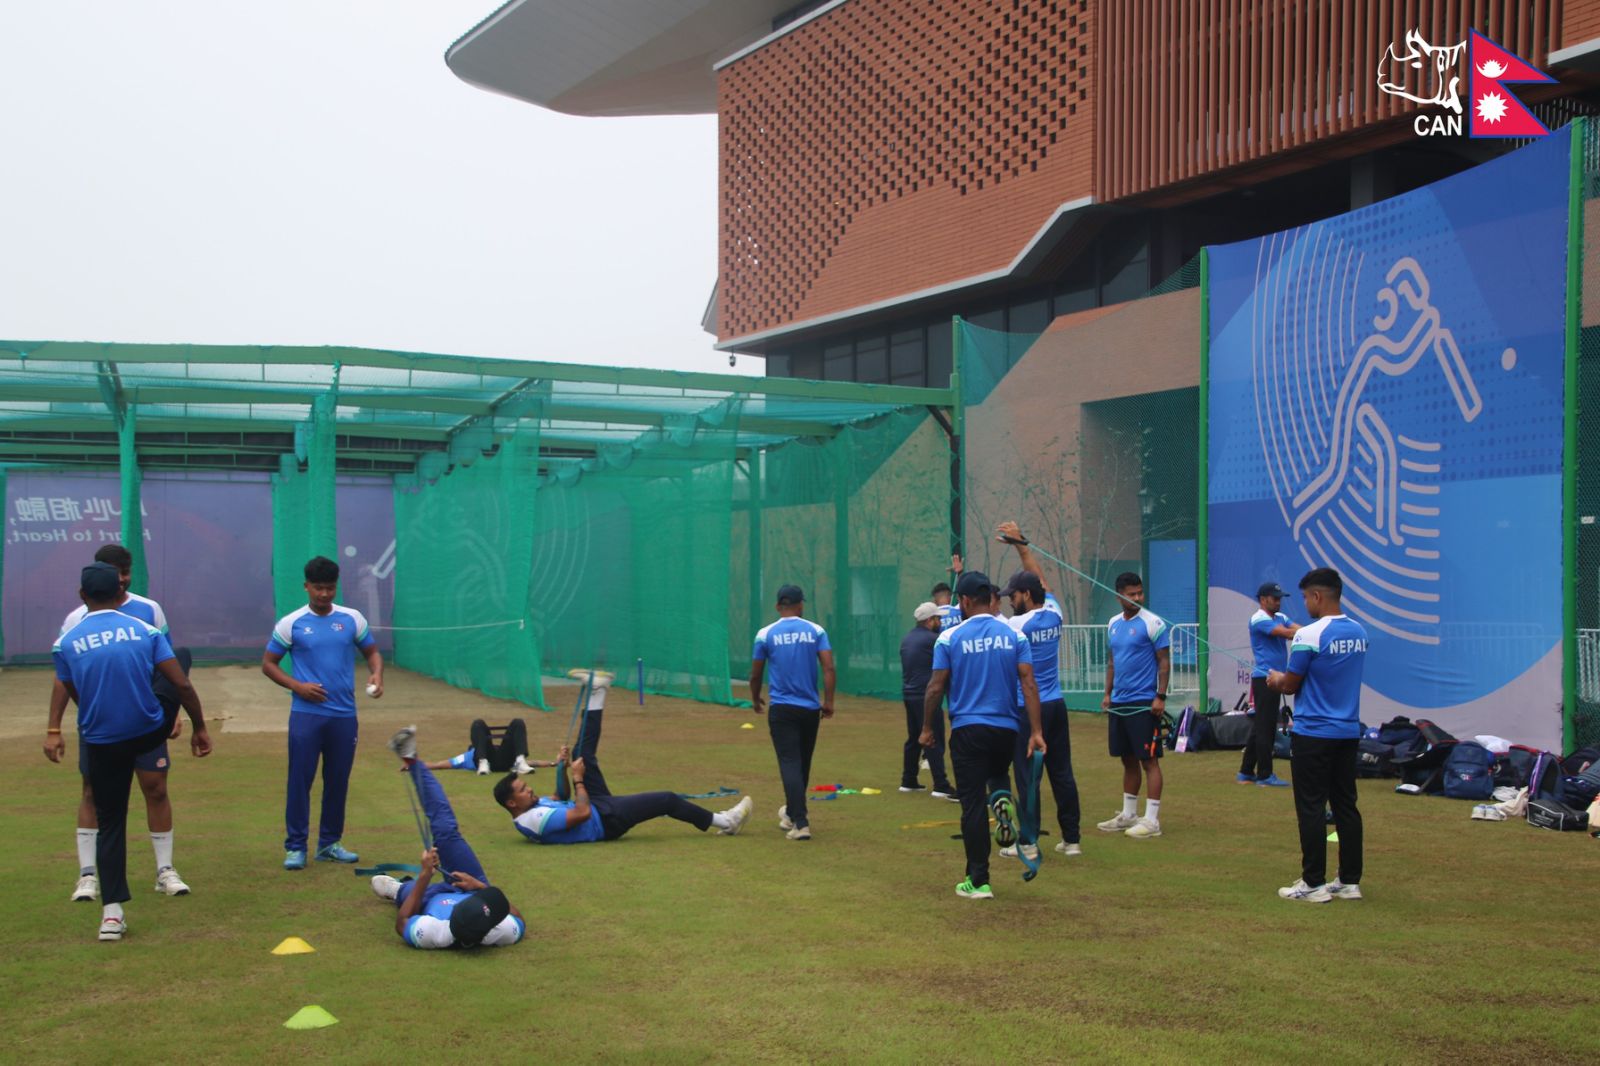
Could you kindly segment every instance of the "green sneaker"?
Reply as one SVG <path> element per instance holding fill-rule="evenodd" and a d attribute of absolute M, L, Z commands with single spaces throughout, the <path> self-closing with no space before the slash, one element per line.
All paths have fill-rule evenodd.
<path fill-rule="evenodd" d="M 969 877 L 955 887 L 956 894 L 964 899 L 994 899 L 991 887 L 987 884 L 980 886 L 974 886 Z"/>

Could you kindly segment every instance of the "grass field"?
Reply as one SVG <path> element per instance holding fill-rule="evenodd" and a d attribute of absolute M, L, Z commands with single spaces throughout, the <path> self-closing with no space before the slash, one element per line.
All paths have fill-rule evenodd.
<path fill-rule="evenodd" d="M 1095 833 L 1092 823 L 1115 812 L 1121 786 L 1098 719 L 1075 718 L 1073 740 L 1088 829 L 1081 859 L 1048 853 L 1038 879 L 1023 885 L 1018 863 L 996 859 L 993 903 L 962 902 L 952 893 L 963 866 L 954 826 L 903 828 L 957 817 L 956 805 L 895 791 L 904 719 L 898 704 L 845 698 L 819 739 L 815 779 L 886 790 L 815 805 L 811 843 L 789 843 L 775 827 L 780 791 L 766 727 L 740 730 L 749 712 L 618 692 L 607 711 L 600 759 L 615 790 L 741 788 L 757 800 L 746 834 L 727 839 L 658 820 L 611 844 L 542 849 L 521 841 L 475 774 L 442 774 L 465 830 L 491 876 L 529 917 L 529 938 L 513 949 L 422 953 L 395 937 L 392 910 L 346 868 L 320 863 L 297 875 L 280 870 L 286 698 L 252 667 L 198 668 L 194 679 L 218 725 L 213 758 L 177 755 L 170 785 L 177 816 L 177 867 L 195 891 L 185 898 L 156 897 L 140 798 L 134 799 L 128 939 L 97 943 L 98 906 L 66 901 L 76 873 L 72 821 L 79 779 L 40 755 L 49 674 L 26 668 L 0 673 L 0 729 L 12 895 L 0 928 L 4 1062 L 386 1060 L 634 1062 L 1490 1061 L 1589 1062 L 1600 1052 L 1593 924 L 1600 846 L 1586 836 L 1468 821 L 1468 803 L 1397 796 L 1377 782 L 1362 790 L 1368 842 L 1365 902 L 1318 906 L 1280 902 L 1273 890 L 1299 873 L 1290 794 L 1233 784 L 1234 752 L 1169 758 L 1162 839 L 1140 842 Z M 393 669 L 383 701 L 362 701 L 363 736 L 351 791 L 346 842 L 368 861 L 414 861 L 419 846 L 395 761 L 382 745 L 393 728 L 416 720 L 425 757 L 456 754 L 472 717 L 510 718 L 512 706 Z M 527 712 L 536 757 L 557 746 L 568 715 Z M 281 1022 L 308 1003 L 326 1007 L 340 1024 L 317 1031 L 286 1031 Z M 291 934 L 310 941 L 314 955 L 277 957 L 269 949 Z"/>

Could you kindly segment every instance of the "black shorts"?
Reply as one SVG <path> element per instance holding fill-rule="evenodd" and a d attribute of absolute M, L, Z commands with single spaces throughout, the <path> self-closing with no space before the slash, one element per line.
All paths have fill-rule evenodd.
<path fill-rule="evenodd" d="M 170 763 L 167 741 L 163 742 L 154 748 L 136 757 L 134 763 L 135 770 L 139 772 L 153 772 L 168 773 Z M 80 739 L 78 746 L 78 763 L 80 776 L 88 777 L 87 747 Z"/>
<path fill-rule="evenodd" d="M 1159 737 L 1160 716 L 1150 712 L 1147 704 L 1114 704 L 1107 716 L 1109 751 L 1113 757 L 1133 756 L 1142 761 L 1161 758 L 1164 746 Z M 1129 707 L 1140 709 L 1135 713 L 1126 713 Z"/>

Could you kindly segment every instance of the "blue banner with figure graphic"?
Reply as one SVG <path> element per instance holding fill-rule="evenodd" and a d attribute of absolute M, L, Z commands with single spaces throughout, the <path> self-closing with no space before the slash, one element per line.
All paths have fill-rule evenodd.
<path fill-rule="evenodd" d="M 1344 577 L 1344 611 L 1365 625 L 1370 637 L 1361 712 L 1370 725 L 1397 714 L 1430 717 L 1460 738 L 1485 733 L 1558 748 L 1561 730 L 1563 425 L 1570 129 L 1461 174 L 1336 218 L 1209 251 L 1210 366 L 1209 383 L 1208 599 L 1211 642 L 1249 660 L 1248 626 L 1260 584 L 1276 580 L 1291 594 L 1307 569 L 1330 565 Z M 1248 667 L 1218 653 L 1211 658 L 1211 692 L 1232 704 L 1249 688 Z M 1282 608 L 1297 623 L 1310 621 L 1293 594 Z"/>

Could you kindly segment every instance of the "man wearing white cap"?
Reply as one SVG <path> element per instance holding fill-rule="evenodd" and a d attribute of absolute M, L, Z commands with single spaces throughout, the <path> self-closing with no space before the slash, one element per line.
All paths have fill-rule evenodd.
<path fill-rule="evenodd" d="M 901 792 L 921 792 L 924 788 L 918 781 L 919 764 L 924 755 L 920 740 L 924 722 L 924 697 L 931 673 L 935 643 L 942 627 L 941 610 L 935 602 L 921 603 L 914 611 L 915 626 L 904 636 L 900 649 L 902 668 L 902 695 L 906 711 L 907 737 L 903 752 Z M 946 776 L 944 763 L 945 731 L 942 718 L 934 724 L 934 745 L 926 750 L 926 759 L 933 778 L 935 798 L 959 802 L 955 789 Z"/>

